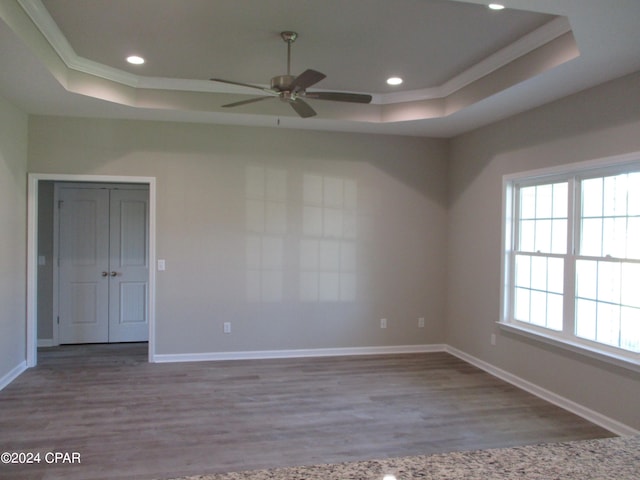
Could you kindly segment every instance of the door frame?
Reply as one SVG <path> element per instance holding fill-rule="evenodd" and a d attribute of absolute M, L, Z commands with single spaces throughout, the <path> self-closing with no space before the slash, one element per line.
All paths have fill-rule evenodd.
<path fill-rule="evenodd" d="M 156 291 L 156 177 L 98 175 L 48 174 L 29 173 L 27 191 L 27 284 L 26 339 L 27 367 L 33 367 L 37 365 L 37 310 L 38 243 L 38 190 L 40 181 L 53 181 L 87 183 L 124 183 L 149 185 L 149 293 L 148 300 L 149 332 L 148 355 L 149 362 L 155 362 L 155 315 Z"/>

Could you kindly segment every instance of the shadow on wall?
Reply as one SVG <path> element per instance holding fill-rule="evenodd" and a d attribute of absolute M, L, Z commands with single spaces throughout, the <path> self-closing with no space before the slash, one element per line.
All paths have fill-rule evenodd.
<path fill-rule="evenodd" d="M 636 149 L 640 150 L 640 137 L 637 124 L 640 120 L 640 72 L 609 82 L 482 128 L 456 138 L 451 142 L 450 161 L 449 206 L 454 205 L 458 198 L 496 158 L 508 153 L 508 163 L 500 174 L 510 173 L 627 153 Z M 564 157 L 544 155 L 537 155 L 536 148 L 547 146 L 557 143 Z M 609 136 L 607 130 L 629 124 L 629 132 L 623 129 Z M 634 141 L 636 146 L 630 146 Z"/>

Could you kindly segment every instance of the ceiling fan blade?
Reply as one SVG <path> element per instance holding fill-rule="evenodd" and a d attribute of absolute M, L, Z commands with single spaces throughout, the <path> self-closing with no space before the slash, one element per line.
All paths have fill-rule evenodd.
<path fill-rule="evenodd" d="M 311 86 L 317 83 L 326 77 L 326 75 L 320 72 L 311 69 L 307 69 L 295 78 L 291 84 L 290 89 L 294 92 L 302 91 Z"/>
<path fill-rule="evenodd" d="M 305 92 L 304 97 L 309 99 L 326 100 L 344 102 L 358 103 L 367 104 L 372 101 L 372 96 L 365 94 L 360 94 L 336 92 Z"/>
<path fill-rule="evenodd" d="M 211 78 L 210 80 L 215 82 L 219 82 L 233 85 L 251 88 L 272 93 L 273 92 L 269 89 L 264 87 L 262 87 L 255 85 L 239 82 L 227 80 L 215 78 Z"/>
<path fill-rule="evenodd" d="M 273 98 L 274 97 L 265 96 L 263 97 L 257 97 L 246 100 L 236 102 L 228 104 L 222 105 L 222 107 L 234 107 L 248 104 L 264 100 Z"/>
<path fill-rule="evenodd" d="M 292 107 L 300 117 L 304 118 L 308 118 L 316 115 L 316 113 L 310 105 L 299 98 L 288 101 Z"/>

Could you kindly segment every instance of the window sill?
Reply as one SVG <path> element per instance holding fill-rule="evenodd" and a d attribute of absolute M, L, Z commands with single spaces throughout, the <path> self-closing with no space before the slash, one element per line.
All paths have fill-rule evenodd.
<path fill-rule="evenodd" d="M 640 373 L 640 363 L 625 357 L 577 343 L 559 339 L 551 335 L 548 335 L 536 330 L 531 329 L 515 324 L 511 324 L 500 322 L 496 322 L 501 330 L 526 337 L 545 344 L 553 346 L 560 349 L 566 350 L 622 368 Z"/>

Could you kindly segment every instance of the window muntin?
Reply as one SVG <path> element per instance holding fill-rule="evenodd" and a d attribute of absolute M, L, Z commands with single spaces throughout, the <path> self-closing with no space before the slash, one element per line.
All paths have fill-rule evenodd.
<path fill-rule="evenodd" d="M 625 166 L 608 167 L 586 173 L 577 170 L 564 173 L 555 170 L 552 177 L 521 176 L 507 184 L 507 192 L 511 192 L 511 209 L 506 210 L 512 230 L 507 238 L 510 245 L 507 289 L 508 301 L 505 319 L 506 323 L 516 323 L 564 342 L 583 345 L 588 348 L 638 361 L 640 350 L 640 164 L 630 162 Z"/>

